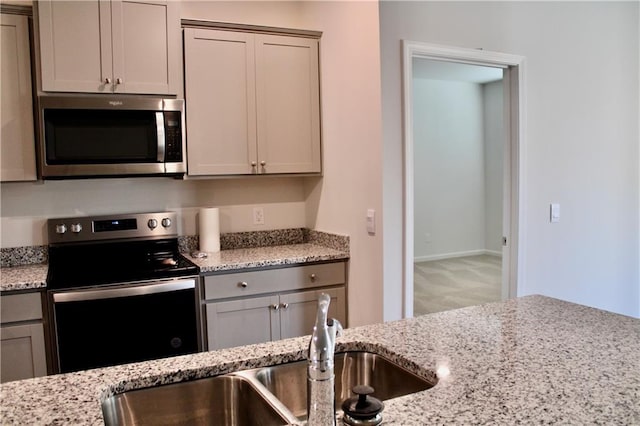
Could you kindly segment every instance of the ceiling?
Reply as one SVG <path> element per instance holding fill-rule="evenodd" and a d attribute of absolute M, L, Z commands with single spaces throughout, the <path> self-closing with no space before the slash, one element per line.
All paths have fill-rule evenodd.
<path fill-rule="evenodd" d="M 503 77 L 503 70 L 499 68 L 466 64 L 436 60 L 419 58 L 413 58 L 413 78 L 456 81 L 460 81 L 483 84 L 489 82 L 501 80 Z"/>

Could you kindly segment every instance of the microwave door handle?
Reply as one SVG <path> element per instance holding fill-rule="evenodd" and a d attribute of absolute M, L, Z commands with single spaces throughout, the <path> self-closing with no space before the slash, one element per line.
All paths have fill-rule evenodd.
<path fill-rule="evenodd" d="M 165 161 L 165 133 L 164 112 L 156 112 L 156 121 L 157 143 L 157 161 L 161 163 Z"/>

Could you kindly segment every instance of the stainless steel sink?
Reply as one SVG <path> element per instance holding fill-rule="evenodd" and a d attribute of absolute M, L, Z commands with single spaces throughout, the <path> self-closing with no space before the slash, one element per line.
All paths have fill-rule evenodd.
<path fill-rule="evenodd" d="M 218 425 L 231 426 L 254 425 L 286 425 L 291 423 L 278 412 L 260 392 L 245 378 L 233 375 L 226 375 L 204 379 L 131 391 L 111 397 L 102 404 L 105 425 Z"/>
<path fill-rule="evenodd" d="M 306 420 L 307 376 L 307 360 L 246 370 L 215 377 L 130 391 L 109 398 L 102 403 L 105 425 L 206 425 L 212 424 L 228 426 L 257 425 L 283 425 Z M 369 385 L 375 389 L 373 396 L 383 401 L 400 396 L 428 389 L 436 384 L 435 374 L 431 380 L 419 376 L 377 354 L 366 352 L 343 352 L 335 355 L 335 406 L 339 410 L 343 401 L 354 396 L 350 390 L 356 385 Z"/>
<path fill-rule="evenodd" d="M 367 352 L 346 352 L 335 354 L 335 407 L 339 411 L 343 401 L 354 396 L 351 390 L 355 385 L 367 385 L 373 387 L 375 391 L 372 396 L 384 401 L 393 398 L 428 389 L 435 385 L 435 375 L 433 381 L 420 377 L 379 355 Z M 296 418 L 302 420 L 306 419 L 307 376 L 306 371 L 307 365 L 306 360 L 292 363 L 267 367 L 255 370 L 255 377 L 262 385 L 288 408 Z"/>

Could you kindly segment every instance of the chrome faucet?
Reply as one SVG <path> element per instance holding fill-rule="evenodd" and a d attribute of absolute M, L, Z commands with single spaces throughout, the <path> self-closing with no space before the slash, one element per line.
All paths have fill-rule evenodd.
<path fill-rule="evenodd" d="M 340 336 L 342 332 L 342 325 L 337 319 L 327 319 L 330 300 L 330 296 L 323 292 L 318 299 L 318 307 L 316 321 L 309 346 L 308 359 L 307 402 L 308 426 L 324 426 L 336 424 L 335 417 L 334 358 L 336 336 Z"/>

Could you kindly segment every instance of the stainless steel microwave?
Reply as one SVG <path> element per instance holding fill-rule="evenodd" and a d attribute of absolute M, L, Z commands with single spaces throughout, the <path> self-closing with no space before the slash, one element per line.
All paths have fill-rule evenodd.
<path fill-rule="evenodd" d="M 159 175 L 178 176 L 185 174 L 185 147 L 184 100 L 136 96 L 84 95 L 43 95 L 38 97 L 39 151 L 39 174 L 44 179 L 107 177 L 151 176 Z"/>

